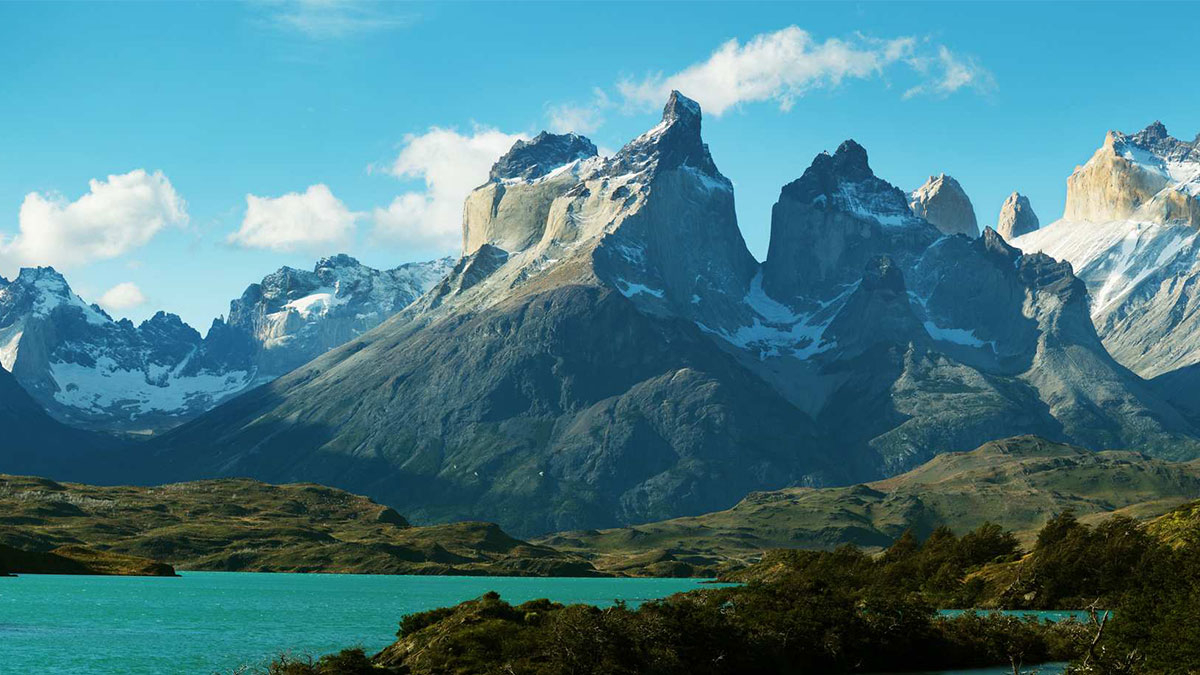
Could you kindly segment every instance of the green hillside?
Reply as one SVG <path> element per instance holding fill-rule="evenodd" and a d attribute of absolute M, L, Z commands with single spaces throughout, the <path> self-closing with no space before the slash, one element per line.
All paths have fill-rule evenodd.
<path fill-rule="evenodd" d="M 1129 451 L 1094 452 L 1029 436 L 990 442 L 971 452 L 942 454 L 908 473 L 873 483 L 837 488 L 793 488 L 751 494 L 729 510 L 623 528 L 562 533 L 539 539 L 539 543 L 587 557 L 603 570 L 652 575 L 708 574 L 758 559 L 764 550 L 779 548 L 829 549 L 848 542 L 871 550 L 886 547 L 909 527 L 921 538 L 943 524 L 959 535 L 990 521 L 1014 532 L 1024 544 L 1052 515 L 1072 509 L 1084 522 L 1095 522 L 1118 512 L 1139 519 L 1155 517 L 1200 496 L 1200 462 L 1172 463 Z"/>
<path fill-rule="evenodd" d="M 152 487 L 103 487 L 57 482 L 39 478 L 0 475 L 0 543 L 24 551 L 44 553 L 66 546 L 84 546 L 94 550 L 167 562 L 185 570 L 554 576 L 596 576 L 592 565 L 578 557 L 514 539 L 492 524 L 474 522 L 414 528 L 394 510 L 348 492 L 310 484 L 272 485 L 244 479 L 209 480 Z"/>

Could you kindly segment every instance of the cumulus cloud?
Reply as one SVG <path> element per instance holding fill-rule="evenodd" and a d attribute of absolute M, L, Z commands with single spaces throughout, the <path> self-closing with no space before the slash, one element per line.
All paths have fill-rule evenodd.
<path fill-rule="evenodd" d="M 262 197 L 251 194 L 246 195 L 247 208 L 240 229 L 226 237 L 229 243 L 249 248 L 259 248 L 285 252 L 300 250 L 322 252 L 347 243 L 353 236 L 360 214 L 353 212 L 323 184 L 314 184 L 302 193 L 292 192 L 279 197 Z"/>
<path fill-rule="evenodd" d="M 921 95 L 946 96 L 964 88 L 969 88 L 986 95 L 995 89 L 995 80 L 991 73 L 980 66 L 973 57 L 961 57 L 944 46 L 939 46 L 935 57 L 913 57 L 909 63 L 920 72 L 931 78 L 926 81 L 905 91 L 904 98 L 910 98 Z"/>
<path fill-rule="evenodd" d="M 161 172 L 148 173 L 141 168 L 127 173 L 89 181 L 89 192 L 72 202 L 61 195 L 30 192 L 24 199 L 18 215 L 18 233 L 10 238 L 0 237 L 0 259 L 9 264 L 38 264 L 66 268 L 117 257 L 144 245 L 165 227 L 186 224 L 188 220 L 186 204 Z"/>
<path fill-rule="evenodd" d="M 401 152 L 386 171 L 400 178 L 424 180 L 425 190 L 400 194 L 385 208 L 376 208 L 373 213 L 373 234 L 376 239 L 390 243 L 446 251 L 456 250 L 460 246 L 463 203 L 469 192 L 486 181 L 491 165 L 517 141 L 527 139 L 525 134 L 509 134 L 493 128 L 477 127 L 469 135 L 453 130 L 434 127 L 424 134 L 406 136 Z"/>
<path fill-rule="evenodd" d="M 294 33 L 313 40 L 331 40 L 404 27 L 413 23 L 413 16 L 397 12 L 398 5 L 392 3 L 364 2 L 353 0 L 285 0 L 267 4 L 269 22 L 278 29 Z"/>
<path fill-rule="evenodd" d="M 102 294 L 98 304 L 105 309 L 111 312 L 119 312 L 146 304 L 146 298 L 140 288 L 134 282 L 123 282 L 112 287 Z"/>

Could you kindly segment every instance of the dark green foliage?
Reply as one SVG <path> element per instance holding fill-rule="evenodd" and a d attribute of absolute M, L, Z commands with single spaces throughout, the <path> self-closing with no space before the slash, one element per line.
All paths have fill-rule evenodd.
<path fill-rule="evenodd" d="M 1071 672 L 1078 675 L 1200 674 L 1200 544 L 1184 543 L 1173 549 L 1129 519 L 1115 518 L 1092 528 L 1064 512 L 1045 525 L 1031 554 L 1020 560 L 1014 539 L 989 523 L 960 538 L 941 528 L 922 541 L 908 532 L 878 558 L 846 545 L 834 551 L 773 551 L 735 587 L 704 589 L 646 603 L 635 610 L 621 604 L 604 609 L 539 600 L 513 607 L 494 593 L 457 605 L 404 618 L 397 642 L 369 661 L 360 651 L 348 651 L 313 662 L 277 662 L 271 671 L 280 675 L 319 675 L 382 672 L 412 675 L 495 673 L 539 675 L 576 674 L 722 675 L 740 673 L 851 673 L 1003 666 L 1015 671 L 1049 661 L 1072 661 Z M 997 569 L 1010 585 L 1004 596 L 1026 606 L 1109 607 L 1113 612 L 1096 611 L 1093 621 L 1044 622 L 1005 614 L 967 612 L 949 619 L 934 609 L 980 598 L 986 585 L 976 580 Z"/>
<path fill-rule="evenodd" d="M 1022 579 L 1011 590 L 1009 604 L 1045 609 L 1083 607 L 1093 600 L 1102 598 L 1109 607 L 1136 582 L 1136 572 L 1144 566 L 1144 559 L 1165 548 L 1132 519 L 1120 516 L 1113 517 L 1094 528 L 1083 525 L 1068 511 L 1053 518 L 1040 532 L 1031 557 L 1022 571 Z"/>

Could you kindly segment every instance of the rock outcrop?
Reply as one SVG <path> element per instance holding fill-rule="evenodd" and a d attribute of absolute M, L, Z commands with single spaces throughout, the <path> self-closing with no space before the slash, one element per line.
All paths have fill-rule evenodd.
<path fill-rule="evenodd" d="M 573 134 L 556 135 L 543 132 L 528 142 L 519 141 L 491 169 L 488 182 L 471 193 L 464 206 L 463 241 L 463 255 L 469 255 L 485 244 L 492 245 L 509 252 L 521 251 L 539 241 L 543 235 L 550 204 L 576 183 L 588 159 L 597 156 L 596 147 L 586 138 Z"/>
<path fill-rule="evenodd" d="M 1157 121 L 1135 135 L 1109 131 L 1101 148 L 1069 177 L 1067 201 L 1063 219 L 1014 240 L 1024 251 L 1039 251 L 1071 263 L 1076 273 L 1087 285 L 1091 299 L 1091 317 L 1107 349 L 1118 361 L 1144 377 L 1153 378 L 1200 363 L 1200 344 L 1194 339 L 1200 328 L 1200 242 L 1196 237 L 1200 219 L 1200 142 L 1189 143 L 1171 137 Z"/>
<path fill-rule="evenodd" d="M 1037 230 L 1041 225 L 1029 202 L 1028 198 L 1014 191 L 1004 202 L 998 217 L 996 231 L 1006 240 L 1010 240 Z"/>
<path fill-rule="evenodd" d="M 972 203 L 960 184 L 952 177 L 943 173 L 936 176 L 930 176 L 924 184 L 910 195 L 911 200 L 909 205 L 915 215 L 925 219 L 934 225 L 941 232 L 948 235 L 961 234 L 974 238 L 980 234 L 976 217 Z"/>
<path fill-rule="evenodd" d="M 940 235 L 929 223 L 911 213 L 902 191 L 876 176 L 870 168 L 865 149 L 853 140 L 846 140 L 833 154 L 819 153 L 800 178 L 784 186 L 772 211 L 771 234 L 767 258 L 762 268 L 762 288 L 773 298 L 797 307 L 810 306 L 812 300 L 827 300 L 837 295 L 844 285 L 856 281 L 871 259 L 887 254 L 903 267 L 909 264 Z"/>
<path fill-rule="evenodd" d="M 1200 142 L 1189 143 L 1171 137 L 1161 122 L 1156 122 L 1133 136 L 1110 130 L 1101 146 L 1087 163 L 1077 168 L 1068 179 L 1067 201 L 1063 220 L 1099 223 L 1129 220 L 1162 224 L 1200 225 Z"/>

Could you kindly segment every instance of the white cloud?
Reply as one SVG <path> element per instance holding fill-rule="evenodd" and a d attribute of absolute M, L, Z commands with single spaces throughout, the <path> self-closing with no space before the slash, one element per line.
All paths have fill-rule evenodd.
<path fill-rule="evenodd" d="M 325 184 L 314 184 L 302 193 L 289 193 L 279 197 L 262 197 L 246 194 L 247 207 L 240 229 L 227 237 L 227 242 L 245 247 L 287 251 L 305 250 L 325 252 L 348 243 L 353 236 L 357 222 L 361 214 L 350 211 L 343 202 L 335 197 Z"/>
<path fill-rule="evenodd" d="M 638 82 L 626 79 L 617 86 L 627 102 L 639 107 L 661 105 L 672 89 L 677 89 L 700 102 L 706 111 L 718 116 L 739 103 L 773 100 L 784 110 L 790 109 L 797 98 L 814 88 L 839 84 L 847 78 L 868 78 L 878 75 L 885 67 L 902 59 L 913 51 L 916 40 L 906 37 L 883 41 L 860 37 L 849 41 L 833 38 L 818 43 L 808 32 L 791 25 L 779 31 L 757 35 L 742 46 L 735 38 L 725 42 L 706 60 L 669 76 L 653 75 Z"/>
<path fill-rule="evenodd" d="M 313 40 L 327 40 L 344 38 L 362 34 L 404 27 L 412 23 L 413 17 L 395 12 L 398 5 L 390 3 L 370 3 L 353 0 L 285 0 L 270 3 L 268 16 L 270 23 L 281 30 L 298 33 Z"/>
<path fill-rule="evenodd" d="M 906 91 L 904 95 L 905 99 L 924 94 L 944 97 L 965 87 L 982 94 L 990 93 L 996 86 L 994 78 L 990 72 L 980 66 L 973 57 L 960 57 L 944 46 L 939 46 L 936 57 L 916 57 L 910 60 L 910 64 L 920 72 L 933 78 Z"/>
<path fill-rule="evenodd" d="M 492 164 L 518 140 L 527 139 L 525 134 L 509 134 L 492 128 L 478 127 L 468 136 L 453 130 L 434 127 L 424 134 L 407 136 L 399 154 L 387 171 L 398 177 L 424 180 L 424 191 L 404 193 L 395 198 L 387 208 L 376 208 L 373 213 L 375 239 L 391 243 L 447 251 L 457 250 L 461 243 L 462 211 L 465 198 L 472 190 L 485 182 Z"/>
<path fill-rule="evenodd" d="M 705 111 L 718 116 L 743 103 L 773 101 L 784 111 L 790 110 L 797 99 L 814 89 L 837 86 L 849 79 L 869 79 L 883 76 L 888 69 L 898 65 L 907 67 L 923 78 L 936 78 L 910 88 L 905 94 L 906 98 L 922 93 L 949 94 L 966 86 L 984 93 L 995 86 L 992 76 L 972 59 L 957 57 L 944 46 L 937 46 L 936 55 L 923 54 L 934 45 L 911 36 L 881 39 L 859 35 L 846 39 L 830 38 L 820 42 L 806 31 L 793 25 L 778 31 L 756 35 L 743 45 L 736 38 L 723 43 L 706 59 L 673 74 L 653 74 L 639 80 L 625 79 L 616 85 L 628 108 L 641 110 L 661 105 L 673 88 L 699 101 Z"/>
<path fill-rule="evenodd" d="M 569 103 L 547 106 L 547 113 L 549 130 L 555 133 L 565 133 L 572 132 L 580 134 L 587 134 L 596 131 L 604 122 L 603 111 L 610 108 L 612 104 L 607 94 L 601 88 L 594 88 L 591 102 L 585 104 Z"/>
<path fill-rule="evenodd" d="M 101 297 L 98 304 L 105 309 L 111 312 L 119 312 L 145 304 L 146 298 L 139 287 L 132 282 L 124 282 L 116 285 L 105 292 Z"/>
<path fill-rule="evenodd" d="M 0 237 L 0 260 L 8 264 L 39 264 L 65 268 L 117 257 L 144 245 L 165 227 L 187 224 L 186 204 L 161 172 L 148 173 L 141 168 L 127 173 L 89 181 L 89 192 L 73 202 L 60 195 L 31 192 L 25 196 L 19 212 L 19 232 L 11 238 Z"/>

